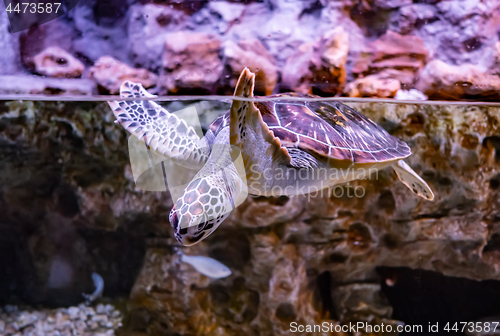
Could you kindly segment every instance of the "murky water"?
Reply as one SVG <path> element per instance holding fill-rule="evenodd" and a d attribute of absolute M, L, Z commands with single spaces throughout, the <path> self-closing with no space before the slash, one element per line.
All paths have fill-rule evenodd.
<path fill-rule="evenodd" d="M 335 321 L 347 321 L 358 314 L 396 326 L 401 322 L 423 324 L 429 316 L 409 315 L 405 307 L 414 297 L 420 269 L 425 270 L 425 278 L 438 283 L 432 272 L 439 272 L 457 288 L 462 284 L 478 295 L 479 299 L 471 303 L 471 314 L 457 314 L 467 322 L 497 313 L 492 304 L 500 295 L 496 281 L 483 286 L 479 281 L 459 279 L 500 279 L 496 269 L 498 246 L 496 210 L 500 181 L 498 168 L 500 103 L 418 101 L 410 102 L 376 99 L 311 98 L 306 101 L 342 101 L 376 122 L 392 135 L 406 142 L 414 153 L 405 160 L 430 186 L 437 198 L 430 202 L 416 196 L 400 182 L 390 168 L 383 169 L 369 179 L 352 181 L 338 189 L 311 195 L 274 197 L 250 196 L 206 239 L 191 247 L 183 247 L 175 240 L 168 214 L 184 187 L 174 192 L 162 178 L 163 189 L 149 189 L 137 179 L 147 168 L 134 167 L 129 134 L 117 123 L 106 101 L 111 97 L 46 98 L 19 99 L 0 102 L 0 210 L 2 214 L 0 233 L 0 268 L 9 271 L 1 278 L 0 297 L 2 304 L 77 308 L 61 311 L 62 319 L 85 309 L 83 294 L 95 291 L 92 273 L 100 274 L 104 283 L 103 295 L 91 304 L 95 308 L 80 326 L 85 331 L 113 329 L 121 323 L 112 309 L 102 325 L 91 318 L 108 303 L 120 306 L 126 328 L 140 328 L 145 310 L 150 314 L 176 310 L 174 303 L 187 295 L 208 295 L 212 306 L 236 310 L 234 305 L 221 299 L 224 292 L 249 300 L 247 316 L 257 316 L 258 305 L 267 305 L 265 284 L 258 284 L 264 273 L 267 281 L 288 283 L 283 288 L 305 288 L 300 303 Z M 205 134 L 211 122 L 228 110 L 233 97 L 208 97 L 184 96 L 154 98 L 167 110 L 185 119 L 201 137 Z M 228 267 L 232 273 L 224 279 L 213 279 L 180 260 L 179 251 L 187 255 L 210 257 Z M 22 315 L 14 309 L 1 315 L 6 328 Z M 32 314 L 43 325 L 56 311 Z M 359 312 L 349 300 L 374 308 Z M 197 170 L 180 169 L 188 182 Z M 437 285 L 443 292 L 443 301 L 456 295 Z M 433 301 L 426 292 L 418 292 L 418 299 Z M 375 300 L 373 294 L 384 292 L 388 299 Z M 286 316 L 287 306 L 281 306 L 276 314 Z M 443 309 L 432 311 L 442 321 Z M 232 318 L 215 312 L 215 319 Z M 151 163 L 146 156 L 141 162 L 147 166 Z M 304 98 L 286 98 L 300 103 Z M 180 186 L 180 178 L 169 181 Z M 200 307 L 200 314 L 212 314 Z M 332 289 L 336 296 L 328 296 Z"/>

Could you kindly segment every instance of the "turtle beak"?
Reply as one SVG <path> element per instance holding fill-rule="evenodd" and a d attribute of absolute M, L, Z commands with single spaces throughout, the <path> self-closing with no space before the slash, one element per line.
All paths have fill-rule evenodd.
<path fill-rule="evenodd" d="M 174 231 L 174 235 L 177 241 L 183 245 L 188 246 L 193 245 L 203 239 L 205 235 L 202 230 L 205 224 L 206 223 L 201 223 L 201 224 L 189 227 L 184 228 L 180 227 L 180 223 L 179 216 L 176 209 L 175 204 L 170 213 L 169 218 L 170 223 L 172 226 Z M 184 216 L 182 220 L 187 220 L 184 217 L 190 217 L 189 214 L 188 216 Z"/>
<path fill-rule="evenodd" d="M 175 237 L 178 242 L 185 246 L 190 246 L 195 244 L 199 242 L 205 238 L 207 234 L 203 229 L 206 223 L 202 223 L 198 225 L 185 228 L 180 228 L 174 232 Z"/>

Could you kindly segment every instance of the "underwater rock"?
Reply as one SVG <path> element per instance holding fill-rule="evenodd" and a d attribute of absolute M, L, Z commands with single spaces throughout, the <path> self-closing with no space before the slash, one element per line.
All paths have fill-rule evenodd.
<path fill-rule="evenodd" d="M 354 81 L 347 84 L 344 90 L 345 94 L 350 97 L 373 97 L 390 98 L 395 97 L 396 93 L 401 89 L 401 83 L 396 79 L 392 78 L 386 74 L 383 73 L 379 74 L 370 75 L 366 77 L 359 78 Z"/>
<path fill-rule="evenodd" d="M 341 91 L 346 81 L 346 71 L 345 67 L 349 50 L 349 43 L 348 34 L 342 27 L 338 27 L 325 33 L 315 42 L 308 42 L 299 46 L 298 50 L 295 54 L 288 58 L 282 72 L 282 84 L 284 89 L 302 93 L 311 93 L 311 90 L 329 94 L 334 94 Z"/>
<path fill-rule="evenodd" d="M 379 284 L 369 283 L 353 283 L 355 284 L 337 285 L 332 289 L 333 303 L 333 307 L 336 307 L 336 313 L 340 321 L 349 321 L 353 323 L 361 322 L 365 324 L 361 335 L 372 335 L 374 328 L 378 327 L 383 324 L 387 326 L 383 335 L 399 335 L 396 328 L 406 323 L 392 319 L 393 309 L 387 299 L 384 295 Z M 389 324 L 392 328 L 393 332 L 387 332 Z"/>
<path fill-rule="evenodd" d="M 134 291 L 132 311 L 144 320 L 135 326 L 157 336 L 171 327 L 182 334 L 207 332 L 209 324 L 221 334 L 248 333 L 252 335 L 284 335 L 288 333 L 290 320 L 305 323 L 364 321 L 396 325 L 401 323 L 390 319 L 391 308 L 380 294 L 379 278 L 374 270 L 379 266 L 404 267 L 431 270 L 450 276 L 478 279 L 500 279 L 500 227 L 497 220 L 498 195 L 500 191 L 499 144 L 496 120 L 500 118 L 500 108 L 491 106 L 457 105 L 438 105 L 364 102 L 351 105 L 409 144 L 414 154 L 406 160 L 432 187 L 437 199 L 433 202 L 418 199 L 403 186 L 392 171 L 382 170 L 367 179 L 350 183 L 319 194 L 279 199 L 275 198 L 249 198 L 207 239 L 189 249 L 189 254 L 207 254 L 216 259 L 247 255 L 223 263 L 230 266 L 233 274 L 222 282 L 199 283 L 201 277 L 187 269 L 178 269 L 172 252 L 151 246 L 148 253 L 157 254 L 147 259 Z M 191 321 L 185 318 L 186 310 L 193 312 Z M 184 279 L 181 285 L 173 286 L 178 278 Z M 160 321 L 167 321 L 163 329 L 152 329 L 161 327 Z M 200 307 L 200 299 L 207 303 L 207 307 Z M 248 325 L 257 329 L 249 332 Z M 390 285 L 394 279 L 385 279 Z M 210 251 L 220 251 L 211 256 Z"/>
<path fill-rule="evenodd" d="M 135 330 L 142 330 L 154 335 L 167 334 L 175 324 L 175 330 L 183 334 L 204 334 L 215 326 L 215 315 L 208 310 L 212 307 L 210 289 L 209 285 L 212 281 L 207 277 L 202 275 L 189 265 L 181 262 L 179 255 L 172 253 L 169 248 L 151 247 L 146 253 L 144 265 L 131 292 L 131 303 L 132 309 L 130 319 L 130 329 Z M 206 254 L 201 243 L 189 249 L 189 253 L 196 254 Z M 228 279 L 216 280 L 217 283 L 228 284 Z M 210 302 L 210 306 L 199 304 L 204 301 Z M 158 311 L 152 307 L 162 307 Z M 162 269 L 161 274 L 157 271 Z"/>
<path fill-rule="evenodd" d="M 389 169 L 373 174 L 370 179 L 353 182 L 313 195 L 284 198 L 249 198 L 210 236 L 198 244 L 182 250 L 185 254 L 210 256 L 228 266 L 232 273 L 228 278 L 215 280 L 202 275 L 189 265 L 181 262 L 172 247 L 177 247 L 167 216 L 173 204 L 167 192 L 144 192 L 136 187 L 129 166 L 126 132 L 112 123 L 114 119 L 106 103 L 4 102 L 0 111 L 2 126 L 0 132 L 2 167 L 2 247 L 10 249 L 9 241 L 26 241 L 26 248 L 15 250 L 15 264 L 0 258 L 0 268 L 13 269 L 11 282 L 25 291 L 0 289 L 0 299 L 7 300 L 14 293 L 28 302 L 54 303 L 59 298 L 82 300 L 81 293 L 93 291 L 90 275 L 93 271 L 101 274 L 106 285 L 105 296 L 114 294 L 128 295 L 131 287 L 130 317 L 125 328 L 154 335 L 220 334 L 283 335 L 289 333 L 290 320 L 311 324 L 327 321 L 334 324 L 358 319 L 389 322 L 389 307 L 373 295 L 378 291 L 380 279 L 375 268 L 383 266 L 431 270 L 445 275 L 482 280 L 500 278 L 500 234 L 499 215 L 500 169 L 499 138 L 500 108 L 493 106 L 465 105 L 438 105 L 368 102 L 349 104 L 409 144 L 414 154 L 405 161 L 430 184 L 436 196 L 434 203 L 413 196 Z M 74 285 L 63 295 L 54 288 L 69 282 Z"/>
<path fill-rule="evenodd" d="M 389 131 L 406 141 L 412 148 L 413 154 L 406 161 L 423 176 L 437 195 L 436 202 L 421 202 L 408 196 L 399 185 L 391 183 L 396 177 L 383 170 L 370 179 L 350 184 L 351 194 L 346 190 L 334 190 L 329 198 L 319 198 L 306 203 L 305 209 L 312 221 L 309 230 L 331 236 L 331 241 L 324 246 L 321 254 L 315 254 L 319 263 L 333 272 L 332 276 L 338 281 L 368 276 L 366 265 L 374 263 L 392 266 L 396 265 L 433 270 L 452 276 L 467 277 L 475 279 L 500 278 L 496 270 L 498 261 L 496 240 L 493 236 L 497 225 L 492 222 L 496 207 L 496 190 L 489 186 L 490 179 L 494 187 L 498 168 L 495 141 L 498 133 L 489 116 L 494 115 L 497 119 L 499 107 L 414 105 L 403 104 L 361 103 L 353 105 L 373 120 L 380 122 L 384 120 Z M 295 240 L 310 236 L 309 231 L 294 230 Z M 353 196 L 356 189 L 360 191 L 361 198 Z M 326 221 L 314 218 L 332 218 Z M 491 243 L 491 250 L 484 247 Z M 310 267 L 315 267 L 313 262 L 309 262 Z M 478 176 L 478 170 L 484 172 Z"/>
<path fill-rule="evenodd" d="M 291 321 L 301 324 L 315 324 L 319 322 L 321 318 L 320 314 L 313 305 L 313 292 L 307 289 L 307 284 L 308 280 L 306 269 L 306 261 L 300 258 L 299 252 L 296 246 L 292 244 L 286 244 L 275 249 L 276 257 L 269 281 L 269 291 L 266 298 L 262 300 L 262 304 L 265 304 L 272 313 L 270 317 L 273 333 L 277 335 L 284 335 L 289 333 Z"/>
<path fill-rule="evenodd" d="M 380 318 L 390 318 L 392 314 L 392 308 L 387 300 L 381 292 L 381 288 L 379 284 L 368 284 L 357 283 L 338 286 L 333 289 L 335 301 L 333 306 L 337 307 L 337 313 L 340 319 L 344 321 L 349 320 L 356 316 L 364 315 L 368 318 L 371 316 L 376 316 Z"/>
<path fill-rule="evenodd" d="M 130 172 L 127 176 L 128 153 L 126 134 L 117 129 L 108 106 L 91 103 L 34 102 L 24 100 L 0 103 L 0 156 L 2 176 L 0 209 L 2 216 L 0 231 L 2 238 L 2 251 L 9 247 L 8 259 L 0 258 L 0 267 L 11 270 L 8 277 L 0 281 L 5 287 L 0 288 L 0 306 L 15 297 L 27 304 L 43 304 L 50 307 L 77 304 L 83 301 L 81 292 L 92 292 L 94 288 L 90 274 L 97 271 L 106 283 L 105 296 L 128 295 L 144 257 L 144 241 L 140 238 L 147 232 L 162 232 L 162 228 L 147 227 L 163 221 L 149 218 L 157 207 L 171 207 L 168 195 L 137 191 Z M 49 79 L 55 82 L 88 82 L 93 86 L 90 80 L 64 79 Z M 25 81 L 45 83 L 49 80 L 30 76 Z M 13 83 L 13 78 L 1 78 L 0 83 Z M 142 209 L 134 214 L 137 205 Z M 147 206 L 153 212 L 148 214 Z M 145 203 L 143 197 L 150 198 Z"/>
<path fill-rule="evenodd" d="M 146 88 L 148 88 L 156 85 L 158 79 L 156 75 L 145 69 L 135 69 L 109 56 L 103 56 L 97 60 L 93 67 L 90 68 L 89 77 L 95 80 L 97 84 L 111 94 L 118 94 L 120 90 L 120 86 L 126 79 L 141 84 Z"/>
<path fill-rule="evenodd" d="M 171 33 L 165 36 L 164 40 L 165 44 L 165 49 L 162 60 L 163 67 L 159 82 L 162 88 L 171 93 L 178 93 L 187 91 L 209 93 L 214 91 L 222 74 L 223 66 L 220 56 L 222 49 L 220 40 L 212 34 L 181 32 Z"/>
<path fill-rule="evenodd" d="M 102 335 L 111 336 L 115 335 L 115 331 L 121 327 L 123 318 L 120 312 L 111 305 L 105 305 L 99 304 L 95 308 L 82 305 L 66 308 L 31 310 L 21 310 L 15 306 L 5 306 L 2 312 L 0 309 L 0 331 L 4 336 L 57 335 Z"/>
<path fill-rule="evenodd" d="M 81 77 L 82 74 L 85 68 L 82 63 L 68 52 L 58 47 L 49 47 L 33 57 L 32 62 L 26 65 L 36 73 L 44 76 L 60 78 L 72 78 Z"/>
<path fill-rule="evenodd" d="M 429 62 L 423 72 L 421 73 L 420 78 L 416 85 L 417 89 L 427 95 L 431 99 L 439 99 L 454 100 L 465 99 L 496 100 L 500 98 L 500 77 L 481 71 L 478 67 L 471 64 L 451 65 L 439 60 L 434 60 Z"/>
<path fill-rule="evenodd" d="M 273 57 L 262 44 L 258 39 L 252 39 L 239 41 L 237 45 L 234 41 L 227 41 L 224 45 L 224 55 L 226 63 L 226 70 L 229 74 L 231 80 L 227 83 L 229 88 L 228 93 L 233 94 L 234 88 L 237 80 L 242 70 L 247 67 L 256 74 L 255 95 L 268 95 L 272 94 L 278 79 L 278 69 L 275 61 Z"/>
<path fill-rule="evenodd" d="M 271 197 L 249 196 L 246 202 L 237 208 L 235 210 L 234 219 L 242 225 L 251 228 L 264 227 L 279 223 L 282 223 L 293 219 L 303 210 L 303 202 L 299 199 L 301 198 L 284 196 L 278 197 Z"/>

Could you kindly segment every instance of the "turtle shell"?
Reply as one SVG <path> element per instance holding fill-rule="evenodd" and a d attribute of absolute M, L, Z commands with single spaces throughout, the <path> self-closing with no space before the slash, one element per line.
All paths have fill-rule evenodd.
<path fill-rule="evenodd" d="M 285 100 L 262 102 L 255 102 L 256 107 L 260 110 L 263 119 L 273 133 L 275 137 L 279 138 L 283 147 L 295 147 L 317 156 L 327 159 L 340 160 L 346 160 L 357 163 L 369 163 L 391 161 L 407 157 L 412 153 L 406 143 L 389 134 L 381 127 L 374 122 L 350 107 L 339 102 L 299 101 L 286 100 L 286 96 L 302 96 L 297 94 L 280 94 L 269 97 L 283 97 Z"/>

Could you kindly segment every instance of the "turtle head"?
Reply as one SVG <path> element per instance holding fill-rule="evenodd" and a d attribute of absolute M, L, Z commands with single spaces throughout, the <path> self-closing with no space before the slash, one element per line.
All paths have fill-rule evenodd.
<path fill-rule="evenodd" d="M 233 208 L 231 194 L 219 175 L 214 175 L 209 177 L 199 178 L 194 180 L 188 185 L 183 194 L 176 202 L 169 215 L 169 220 L 173 228 L 176 239 L 185 246 L 194 245 L 208 236 L 228 217 Z"/>

